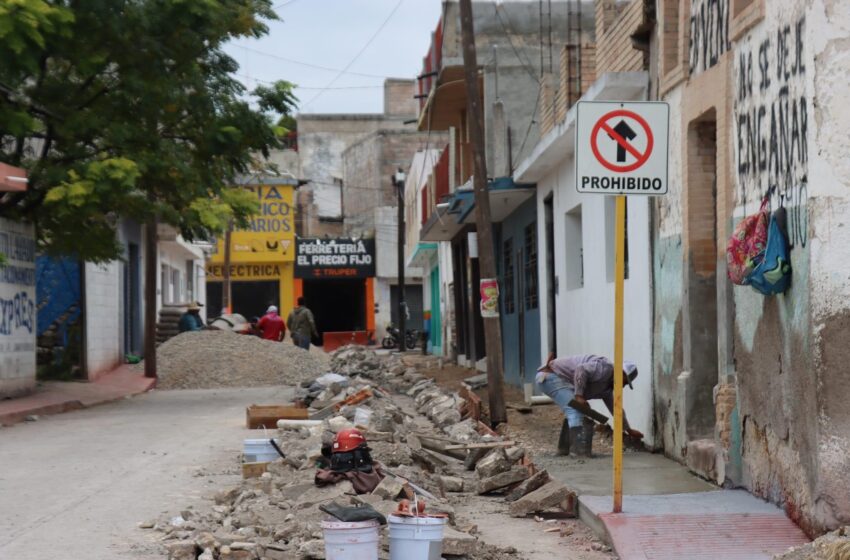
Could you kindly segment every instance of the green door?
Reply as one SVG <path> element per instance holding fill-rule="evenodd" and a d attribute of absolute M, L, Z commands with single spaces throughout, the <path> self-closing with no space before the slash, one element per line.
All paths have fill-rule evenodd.
<path fill-rule="evenodd" d="M 432 351 L 441 353 L 442 324 L 441 317 L 440 276 L 439 264 L 432 269 L 430 277 L 431 312 L 430 327 L 430 340 Z"/>

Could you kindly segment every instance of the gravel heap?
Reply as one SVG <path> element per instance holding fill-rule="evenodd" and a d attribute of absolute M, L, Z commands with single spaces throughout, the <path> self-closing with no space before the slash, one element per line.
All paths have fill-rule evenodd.
<path fill-rule="evenodd" d="M 774 560 L 841 560 L 850 558 L 850 526 L 845 526 L 821 536 L 812 542 L 802 546 L 793 548 L 782 554 L 774 555 Z"/>
<path fill-rule="evenodd" d="M 157 350 L 158 389 L 185 389 L 282 385 L 296 385 L 306 380 L 312 379 L 328 371 L 328 360 L 322 353 L 305 351 L 288 342 L 277 342 L 267 341 L 254 336 L 241 335 L 220 331 L 199 331 L 180 334 L 161 345 Z"/>

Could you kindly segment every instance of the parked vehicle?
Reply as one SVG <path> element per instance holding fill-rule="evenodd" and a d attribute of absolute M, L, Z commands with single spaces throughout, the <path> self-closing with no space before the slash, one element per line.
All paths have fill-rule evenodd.
<path fill-rule="evenodd" d="M 382 340 L 382 347 L 388 349 L 397 348 L 399 339 L 399 329 L 391 322 L 387 327 L 387 335 Z M 420 338 L 420 332 L 415 329 L 407 329 L 405 335 L 405 346 L 409 351 L 415 348 Z"/>

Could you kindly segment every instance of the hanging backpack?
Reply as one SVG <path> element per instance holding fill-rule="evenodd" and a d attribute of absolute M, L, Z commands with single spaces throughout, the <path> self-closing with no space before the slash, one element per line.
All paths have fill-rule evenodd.
<path fill-rule="evenodd" d="M 770 218 L 766 248 L 760 262 L 747 278 L 747 283 L 751 285 L 755 290 L 764 295 L 774 295 L 784 293 L 790 285 L 791 279 L 791 273 L 790 256 L 787 238 L 783 227 L 786 219 L 786 212 L 784 208 L 779 208 Z"/>
<path fill-rule="evenodd" d="M 765 196 L 757 214 L 747 217 L 737 225 L 727 244 L 727 274 L 732 283 L 739 285 L 745 285 L 749 283 L 748 278 L 758 265 L 763 257 L 768 238 L 769 214 L 767 207 L 769 197 Z"/>

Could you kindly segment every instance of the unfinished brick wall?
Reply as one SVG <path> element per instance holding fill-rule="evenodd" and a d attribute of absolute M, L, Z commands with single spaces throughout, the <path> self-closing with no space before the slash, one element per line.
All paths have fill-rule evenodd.
<path fill-rule="evenodd" d="M 607 72 L 641 71 L 647 68 L 647 61 L 643 52 L 634 48 L 631 38 L 645 22 L 644 5 L 643 0 L 633 0 L 625 6 L 614 20 L 606 24 L 611 15 L 611 11 L 606 0 L 598 0 L 597 4 L 596 61 L 596 74 L 600 75 Z M 603 25 L 600 30 L 600 21 Z"/>
<path fill-rule="evenodd" d="M 716 187 L 717 161 L 716 123 L 713 112 L 704 120 L 691 123 L 688 133 L 688 206 L 689 252 L 691 256 L 692 269 L 700 275 L 712 276 L 716 274 L 717 235 L 716 226 L 716 201 L 717 191 Z"/>

